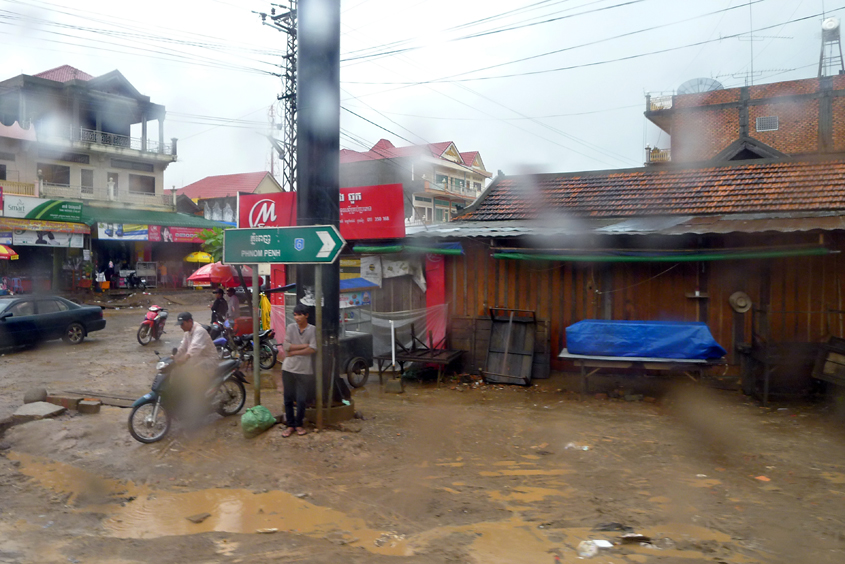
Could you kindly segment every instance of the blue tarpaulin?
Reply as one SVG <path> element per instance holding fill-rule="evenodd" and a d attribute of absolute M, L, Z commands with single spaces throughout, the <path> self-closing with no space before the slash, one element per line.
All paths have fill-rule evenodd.
<path fill-rule="evenodd" d="M 626 321 L 583 320 L 566 328 L 566 347 L 569 353 L 594 356 L 639 357 L 682 359 L 717 359 L 726 355 L 726 351 L 713 338 L 706 324 L 701 322 Z"/>

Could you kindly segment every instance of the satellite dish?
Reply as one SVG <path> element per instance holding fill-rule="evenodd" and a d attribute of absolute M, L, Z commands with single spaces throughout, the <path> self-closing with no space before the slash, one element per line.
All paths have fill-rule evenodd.
<path fill-rule="evenodd" d="M 745 313 L 751 308 L 752 304 L 750 297 L 745 292 L 737 291 L 732 294 L 729 298 L 729 303 L 733 310 L 739 313 Z"/>
<path fill-rule="evenodd" d="M 723 89 L 722 84 L 715 80 L 710 78 L 701 77 L 688 80 L 679 86 L 677 92 L 679 94 L 689 94 L 709 92 Z"/>
<path fill-rule="evenodd" d="M 823 31 L 827 31 L 828 32 L 837 30 L 839 27 L 839 19 L 835 17 L 831 17 L 826 19 L 822 22 L 822 27 Z"/>

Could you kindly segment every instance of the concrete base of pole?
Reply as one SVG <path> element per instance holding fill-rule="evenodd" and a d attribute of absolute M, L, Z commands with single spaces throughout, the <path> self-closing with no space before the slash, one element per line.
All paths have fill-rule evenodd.
<path fill-rule="evenodd" d="M 323 410 L 323 425 L 333 425 L 343 421 L 349 420 L 354 418 L 355 412 L 354 401 L 352 400 L 351 405 L 345 405 L 328 408 Z M 305 418 L 310 422 L 315 422 L 317 418 L 316 408 L 306 408 Z"/>
<path fill-rule="evenodd" d="M 404 393 L 404 384 L 402 378 L 393 378 L 386 381 L 384 385 L 384 393 Z"/>

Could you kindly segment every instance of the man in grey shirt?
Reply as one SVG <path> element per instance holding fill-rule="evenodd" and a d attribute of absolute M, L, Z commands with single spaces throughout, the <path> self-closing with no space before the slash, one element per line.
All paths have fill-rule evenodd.
<path fill-rule="evenodd" d="M 314 375 L 313 356 L 316 351 L 316 329 L 314 325 L 308 324 L 308 307 L 302 304 L 297 304 L 293 310 L 294 322 L 287 326 L 283 346 L 285 357 L 282 366 L 282 378 L 285 413 L 287 428 L 282 432 L 282 437 L 289 437 L 294 431 L 299 435 L 305 435 L 307 431 L 303 426 L 307 397 L 308 386 Z M 294 413 L 294 400 L 296 404 L 296 412 Z"/>

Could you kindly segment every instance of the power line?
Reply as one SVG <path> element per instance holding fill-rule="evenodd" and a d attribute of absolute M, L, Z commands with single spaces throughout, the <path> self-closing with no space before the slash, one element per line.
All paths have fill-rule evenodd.
<path fill-rule="evenodd" d="M 535 71 L 528 71 L 503 75 L 458 79 L 454 78 L 488 69 L 478 69 L 441 78 L 424 81 L 410 82 L 371 82 L 347 81 L 348 84 L 396 85 L 405 87 L 426 84 L 467 82 L 485 80 L 491 80 L 544 74 L 605 65 L 612 63 L 631 60 L 680 50 L 734 38 L 749 34 L 746 32 L 722 36 L 716 39 L 710 39 L 678 46 L 598 61 Z M 817 18 L 819 13 L 756 29 L 752 32 L 763 31 L 790 24 Z M 512 64 L 523 60 L 499 64 L 491 68 Z M 545 53 L 537 56 L 543 56 L 564 50 L 558 50 L 554 52 Z M 842 11 L 845 6 L 830 11 Z M 765 0 L 754 0 L 757 2 Z"/>

